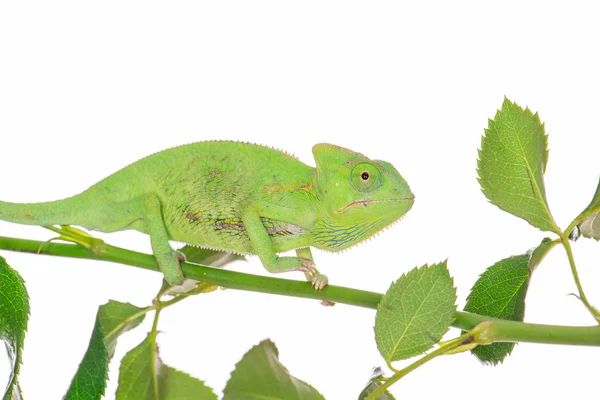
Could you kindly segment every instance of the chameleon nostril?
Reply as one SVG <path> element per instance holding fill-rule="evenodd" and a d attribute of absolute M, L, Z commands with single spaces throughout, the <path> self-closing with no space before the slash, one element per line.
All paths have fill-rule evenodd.
<path fill-rule="evenodd" d="M 397 193 L 398 191 L 398 189 L 397 188 L 393 188 L 392 191 L 392 193 Z"/>

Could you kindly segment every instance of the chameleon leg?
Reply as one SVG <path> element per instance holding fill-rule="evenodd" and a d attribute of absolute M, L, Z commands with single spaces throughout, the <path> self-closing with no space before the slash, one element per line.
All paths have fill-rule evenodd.
<path fill-rule="evenodd" d="M 328 279 L 326 275 L 322 274 L 314 267 L 313 274 L 305 273 L 306 278 L 312 285 L 316 291 L 322 290 L 328 283 Z M 308 247 L 304 248 L 298 249 L 297 248 L 296 253 L 298 257 L 313 260 L 311 249 Z"/>
<path fill-rule="evenodd" d="M 179 254 L 171 248 L 168 235 L 163 221 L 160 200 L 153 194 L 148 194 L 142 199 L 143 207 L 143 218 L 146 230 L 150 237 L 152 249 L 158 265 L 166 280 L 171 285 L 179 285 L 183 284 L 184 279 L 179 262 Z"/>
<path fill-rule="evenodd" d="M 274 250 L 269 236 L 265 228 L 257 211 L 251 206 L 247 206 L 242 215 L 242 220 L 251 243 L 254 253 L 258 255 L 265 268 L 272 273 L 277 273 L 291 271 L 301 271 L 313 275 L 315 270 L 313 259 L 294 257 L 279 257 Z"/>

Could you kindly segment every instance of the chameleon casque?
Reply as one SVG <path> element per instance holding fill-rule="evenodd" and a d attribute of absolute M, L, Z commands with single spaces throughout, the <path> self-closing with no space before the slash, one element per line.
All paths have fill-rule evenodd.
<path fill-rule="evenodd" d="M 401 218 L 413 205 L 414 197 L 407 183 L 390 163 L 370 159 L 361 154 L 331 144 L 316 144 L 312 150 L 317 168 L 310 167 L 289 154 L 265 146 L 231 141 L 207 141 L 188 144 L 158 152 L 129 165 L 77 195 L 62 200 L 39 203 L 16 203 L 0 202 L 0 220 L 29 225 L 76 225 L 91 230 L 110 232 L 133 229 L 148 234 L 157 263 L 169 285 L 181 285 L 184 278 L 179 264 L 180 254 L 172 249 L 169 240 L 212 249 L 257 255 L 268 272 L 302 271 L 318 291 L 327 284 L 327 278 L 316 270 L 310 247 L 336 252 L 350 247 L 370 237 Z M 284 257 L 277 254 L 294 249 L 298 257 Z"/>

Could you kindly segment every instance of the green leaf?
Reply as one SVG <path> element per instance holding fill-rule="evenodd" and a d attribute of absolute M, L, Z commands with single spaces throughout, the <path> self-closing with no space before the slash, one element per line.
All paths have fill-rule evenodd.
<path fill-rule="evenodd" d="M 214 400 L 218 399 L 217 395 L 201 381 L 192 377 L 185 373 L 168 366 L 163 366 L 164 372 L 166 376 L 160 388 L 161 400 L 184 400 L 189 399 Z"/>
<path fill-rule="evenodd" d="M 246 260 L 244 256 L 229 252 L 206 249 L 189 245 L 187 245 L 178 250 L 186 256 L 187 261 L 194 263 L 220 268 L 232 262 L 239 260 L 245 261 Z"/>
<path fill-rule="evenodd" d="M 537 113 L 533 114 L 528 108 L 524 110 L 516 104 L 505 98 L 502 109 L 497 112 L 494 120 L 489 120 L 479 152 L 478 168 L 479 180 L 483 192 L 490 202 L 509 213 L 524 219 L 532 225 L 542 230 L 561 233 L 550 213 L 546 197 L 543 176 L 546 167 L 548 154 L 547 147 L 547 136 Z"/>
<path fill-rule="evenodd" d="M 121 362 L 118 385 L 116 396 L 117 399 L 158 399 L 158 375 L 159 369 L 158 362 L 158 348 L 150 333 L 142 343 L 127 353 Z"/>
<path fill-rule="evenodd" d="M 379 381 L 373 381 L 361 392 L 359 396 L 359 400 L 363 400 L 367 398 L 368 396 L 374 392 L 382 385 L 383 385 L 383 382 Z M 385 390 L 382 394 L 377 397 L 377 400 L 395 400 L 395 398 L 389 391 Z"/>
<path fill-rule="evenodd" d="M 109 361 L 107 345 L 104 339 L 104 336 L 100 322 L 96 319 L 93 332 L 85 355 L 73 379 L 65 397 L 66 400 L 85 399 L 101 399 L 104 394 L 108 377 L 108 367 Z"/>
<path fill-rule="evenodd" d="M 22 362 L 22 354 L 30 309 L 29 304 L 29 299 L 24 282 L 20 274 L 9 266 L 4 258 L 0 256 L 0 340 L 5 341 L 6 347 L 10 361 L 12 365 L 12 370 L 5 393 L 4 392 L 3 400 L 21 399 L 21 391 L 18 382 L 18 377 L 20 366 Z"/>
<path fill-rule="evenodd" d="M 482 315 L 508 320 L 523 321 L 525 309 L 525 298 L 529 283 L 531 270 L 534 265 L 530 266 L 530 255 L 524 254 L 504 259 L 489 267 L 480 277 L 474 285 L 468 297 L 464 310 Z M 493 343 L 489 345 L 475 347 L 471 352 L 484 363 L 495 365 L 503 361 L 505 357 L 511 353 L 515 343 Z M 546 252 L 552 247 L 543 242 L 540 247 Z M 539 262 L 543 256 L 538 254 L 534 259 L 535 263 Z"/>
<path fill-rule="evenodd" d="M 407 274 L 402 276 L 392 284 L 378 306 L 375 324 L 375 335 L 378 348 L 381 354 L 388 364 L 394 361 L 405 359 L 418 355 L 426 351 L 439 341 L 448 330 L 455 317 L 456 305 L 456 292 L 445 261 L 441 263 L 414 269 Z"/>
<path fill-rule="evenodd" d="M 256 400 L 263 399 L 300 400 L 325 399 L 318 391 L 304 382 L 290 375 L 286 368 L 281 364 L 278 358 L 278 351 L 274 343 L 269 340 L 265 340 L 248 351 L 237 365 L 224 390 L 223 400 Z"/>
<path fill-rule="evenodd" d="M 582 235 L 589 238 L 593 238 L 600 241 L 600 182 L 599 182 L 595 193 L 591 202 L 577 219 L 581 219 L 581 221 L 578 225 L 579 230 Z"/>
<path fill-rule="evenodd" d="M 557 240 L 553 240 L 549 238 L 544 238 L 538 247 L 530 250 L 527 254 L 530 255 L 529 263 L 529 268 L 532 273 L 545 257 L 550 250 L 561 241 Z"/>
<path fill-rule="evenodd" d="M 109 302 L 99 307 L 97 316 L 101 324 L 105 337 L 107 343 L 109 358 L 113 356 L 118 337 L 124 333 L 136 327 L 142 323 L 146 314 L 145 309 L 133 305 L 129 303 L 123 303 L 109 299 Z"/>
<path fill-rule="evenodd" d="M 156 332 L 151 332 L 142 343 L 127 353 L 121 363 L 118 388 L 116 394 L 116 400 L 183 400 L 188 399 L 217 400 L 217 395 L 201 381 L 162 363 L 158 353 L 158 348 L 156 344 Z"/>
<path fill-rule="evenodd" d="M 101 399 L 106 387 L 109 363 L 114 353 L 118 337 L 123 333 L 138 326 L 145 318 L 145 310 L 127 303 L 122 303 L 111 300 L 107 303 L 99 307 L 94 327 L 88 348 L 65 396 L 65 400 L 84 399 Z"/>
<path fill-rule="evenodd" d="M 368 396 L 376 391 L 379 387 L 383 385 L 382 376 L 383 378 L 383 372 L 380 367 L 375 368 L 371 377 L 367 385 L 360 394 L 358 400 L 365 400 Z M 377 397 L 377 400 L 395 400 L 395 398 L 389 391 L 385 390 L 382 394 Z"/>

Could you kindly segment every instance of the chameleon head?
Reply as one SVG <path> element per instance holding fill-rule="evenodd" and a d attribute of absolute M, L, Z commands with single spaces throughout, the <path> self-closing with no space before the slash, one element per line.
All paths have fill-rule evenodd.
<path fill-rule="evenodd" d="M 405 180 L 391 164 L 384 161 L 372 160 L 359 153 L 329 144 L 316 144 L 313 149 L 316 165 L 316 174 L 317 192 L 323 206 L 321 218 L 326 219 L 321 226 L 321 232 L 315 233 L 324 237 L 323 243 L 330 243 L 329 247 L 321 246 L 330 250 L 337 251 L 351 246 L 367 238 L 401 218 L 413 206 L 414 196 Z M 325 232 L 324 226 L 329 226 L 333 232 Z M 319 238 L 315 237 L 318 246 Z"/>

